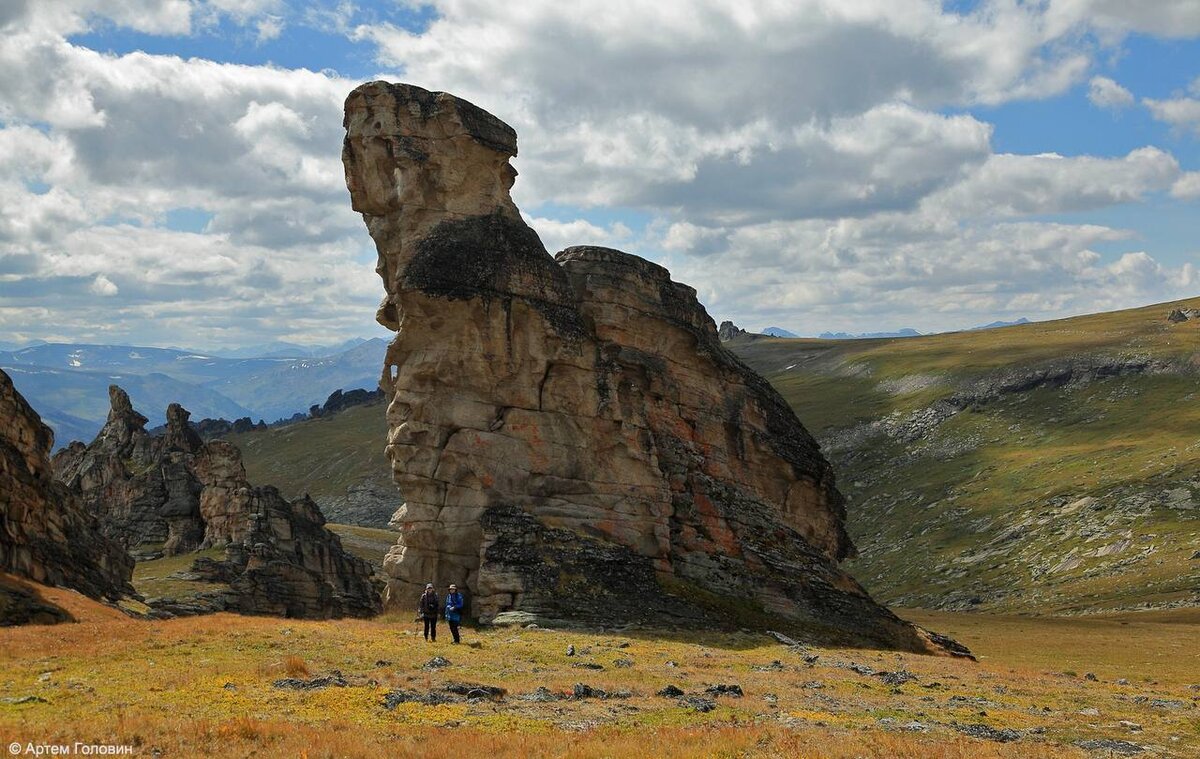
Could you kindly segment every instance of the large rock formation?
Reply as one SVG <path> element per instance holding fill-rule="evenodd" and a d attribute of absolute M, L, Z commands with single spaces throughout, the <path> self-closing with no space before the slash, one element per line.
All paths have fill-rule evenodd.
<path fill-rule="evenodd" d="M 178 404 L 168 406 L 166 431 L 160 436 L 150 436 L 145 429 L 147 418 L 134 409 L 126 392 L 114 384 L 109 390 L 111 408 L 105 425 L 90 446 L 76 441 L 55 455 L 54 465 L 60 479 L 78 494 L 87 508 L 99 517 L 104 531 L 131 550 L 152 548 L 170 555 L 241 541 L 248 531 L 248 488 L 237 449 L 225 443 L 205 444 L 188 423 L 189 413 Z"/>
<path fill-rule="evenodd" d="M 153 556 L 178 554 L 211 547 L 226 547 L 226 561 L 202 564 L 207 579 L 228 583 L 231 589 L 218 606 L 244 612 L 313 618 L 350 615 L 366 617 L 378 612 L 380 604 L 368 563 L 344 551 L 337 536 L 324 528 L 325 521 L 316 505 L 306 496 L 289 503 L 274 487 L 254 487 L 248 482 L 238 447 L 224 441 L 204 442 L 188 422 L 189 413 L 176 403 L 167 408 L 167 425 L 163 435 L 151 436 L 145 431 L 146 417 L 134 410 L 126 393 L 116 385 L 110 387 L 111 410 L 106 424 L 92 444 L 73 443 L 54 458 L 58 475 L 98 517 L 105 532 L 128 547 Z"/>
<path fill-rule="evenodd" d="M 103 535 L 95 518 L 86 511 L 74 494 L 55 480 L 49 454 L 53 444 L 53 434 L 14 387 L 9 376 L 0 370 L 0 573 L 12 573 L 43 584 L 72 588 L 93 598 L 114 600 L 134 593 L 130 583 L 134 563 L 121 546 Z"/>
<path fill-rule="evenodd" d="M 672 281 L 665 268 L 606 247 L 574 247 L 551 257 L 510 200 L 517 135 L 507 124 L 462 99 L 408 85 L 373 82 L 355 89 L 346 100 L 343 162 L 354 209 L 361 212 L 379 252 L 378 271 L 387 290 L 377 320 L 395 332 L 381 384 L 390 391 L 388 455 L 406 503 L 395 515 L 402 538 L 385 560 L 389 599 L 406 609 L 426 582 L 464 584 L 472 591 L 471 614 L 486 621 L 513 610 L 551 618 L 602 622 L 704 620 L 747 624 L 765 619 L 899 647 L 927 649 L 928 638 L 875 603 L 836 563 L 853 553 L 831 468 L 781 396 L 721 346 L 715 326 L 690 287 Z"/>

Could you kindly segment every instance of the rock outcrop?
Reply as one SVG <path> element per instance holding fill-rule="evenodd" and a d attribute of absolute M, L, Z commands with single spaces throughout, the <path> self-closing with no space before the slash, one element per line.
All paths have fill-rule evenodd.
<path fill-rule="evenodd" d="M 510 199 L 517 136 L 507 124 L 462 99 L 408 85 L 373 82 L 355 89 L 346 102 L 343 162 L 354 209 L 361 212 L 379 253 L 377 270 L 387 290 L 377 320 L 397 333 L 388 350 L 382 386 L 389 391 L 387 451 L 405 502 L 396 515 L 401 540 L 385 560 L 390 600 L 407 609 L 426 581 L 469 587 L 470 614 L 485 621 L 516 610 L 547 618 L 603 623 L 705 621 L 749 625 L 765 618 L 876 644 L 931 651 L 930 639 L 877 604 L 836 563 L 855 551 L 844 528 L 843 500 L 818 446 L 775 390 L 720 345 L 717 329 L 689 286 L 671 281 L 667 269 L 632 255 L 600 247 L 573 247 L 551 258 Z"/>
<path fill-rule="evenodd" d="M 718 329 L 718 338 L 721 342 L 725 342 L 750 334 L 745 330 L 740 328 L 731 321 L 727 320 L 721 323 Z"/>
<path fill-rule="evenodd" d="M 67 488 L 55 481 L 50 456 L 54 435 L 23 397 L 16 391 L 8 375 L 0 370 L 0 573 L 11 573 L 42 584 L 72 588 L 92 598 L 114 600 L 134 594 L 130 581 L 134 563 L 121 546 L 103 535 L 96 520 Z"/>
<path fill-rule="evenodd" d="M 216 575 L 210 571 L 206 579 L 229 583 L 232 592 L 221 607 L 244 612 L 313 618 L 350 615 L 366 617 L 379 611 L 379 597 L 371 582 L 373 572 L 368 563 L 343 551 L 339 537 L 324 528 L 325 519 L 307 496 L 288 503 L 275 488 L 252 486 L 247 480 L 239 449 L 226 441 L 205 442 L 189 423 L 189 413 L 176 403 L 168 407 L 166 431 L 153 437 L 143 429 L 147 419 L 133 408 L 124 390 L 113 385 L 110 389 L 111 410 L 106 424 L 92 444 L 73 443 L 54 458 L 59 477 L 100 521 L 103 530 L 115 540 L 149 558 L 225 546 L 226 558 Z"/>
<path fill-rule="evenodd" d="M 1194 319 L 1200 318 L 1200 309 L 1185 309 L 1174 309 L 1169 312 L 1167 317 L 1167 321 L 1173 324 L 1185 322 Z"/>
<path fill-rule="evenodd" d="M 241 542 L 228 547 L 224 562 L 198 559 L 192 570 L 210 581 L 229 584 L 231 592 L 223 608 L 248 614 L 262 614 L 311 619 L 373 616 L 381 610 L 380 598 L 372 580 L 372 571 L 368 563 L 343 550 L 339 538 L 324 527 L 325 520 L 316 504 L 307 495 L 288 503 L 274 487 L 256 487 L 249 491 L 247 536 Z"/>

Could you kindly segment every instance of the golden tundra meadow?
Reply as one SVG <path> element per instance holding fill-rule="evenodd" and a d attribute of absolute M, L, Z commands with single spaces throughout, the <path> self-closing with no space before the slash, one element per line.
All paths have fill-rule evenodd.
<path fill-rule="evenodd" d="M 0 629 L 0 743 L 84 743 L 130 745 L 137 756 L 376 757 L 382 756 L 463 757 L 793 756 L 798 757 L 1057 757 L 1120 756 L 1133 745 L 1145 756 L 1199 757 L 1200 611 L 1149 612 L 1068 619 L 904 611 L 913 621 L 958 637 L 978 654 L 980 662 L 870 650 L 790 648 L 761 633 L 583 632 L 506 628 L 467 631 L 464 645 L 426 644 L 407 616 L 319 622 L 219 615 L 154 622 L 136 620 L 67 591 L 46 589 L 43 595 L 74 613 L 79 624 Z M 385 706 L 389 693 L 430 694 L 449 683 L 501 687 L 504 694 L 434 705 L 411 701 Z M 340 684 L 303 691 L 274 685 L 285 678 L 303 681 L 337 673 Z M 737 684 L 743 695 L 712 695 L 707 688 Z M 577 698 L 577 683 L 608 694 Z M 685 692 L 683 698 L 656 695 L 668 685 Z M 442 667 L 428 666 L 436 655 L 449 661 Z"/>

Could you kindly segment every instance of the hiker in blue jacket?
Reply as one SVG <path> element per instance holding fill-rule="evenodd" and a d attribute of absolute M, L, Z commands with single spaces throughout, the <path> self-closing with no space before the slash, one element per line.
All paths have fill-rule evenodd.
<path fill-rule="evenodd" d="M 455 584 L 451 584 L 446 599 L 445 610 L 444 615 L 453 637 L 453 642 L 456 644 L 460 643 L 459 624 L 460 626 L 464 604 L 464 599 L 461 593 L 459 593 Z"/>

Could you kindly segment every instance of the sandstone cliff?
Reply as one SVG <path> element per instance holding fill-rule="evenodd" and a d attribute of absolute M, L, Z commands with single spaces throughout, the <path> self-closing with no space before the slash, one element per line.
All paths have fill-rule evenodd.
<path fill-rule="evenodd" d="M 111 409 L 106 424 L 92 444 L 73 443 L 54 458 L 58 476 L 97 517 L 107 535 L 151 558 L 190 552 L 202 548 L 226 546 L 226 561 L 202 565 L 208 579 L 228 584 L 231 589 L 214 608 L 296 617 L 369 616 L 380 610 L 369 564 L 343 550 L 339 538 L 324 528 L 325 519 L 307 496 L 289 503 L 275 488 L 252 486 L 247 480 L 239 449 L 226 441 L 204 442 L 188 422 L 190 414 L 176 403 L 168 407 L 165 433 L 154 437 L 145 431 L 146 418 L 135 410 L 123 389 L 113 385 L 110 389 Z"/>
<path fill-rule="evenodd" d="M 0 573 L 9 572 L 43 584 L 72 588 L 93 598 L 114 600 L 134 593 L 130 583 L 134 563 L 121 546 L 102 535 L 96 520 L 70 491 L 54 480 L 49 453 L 53 444 L 53 434 L 14 387 L 8 375 L 0 370 Z"/>
<path fill-rule="evenodd" d="M 667 270 L 633 255 L 598 247 L 572 247 L 551 258 L 510 199 L 517 136 L 507 124 L 462 99 L 408 85 L 373 82 L 358 88 L 346 99 L 344 161 L 348 190 L 379 250 L 378 270 L 387 292 L 376 318 L 397 333 L 388 351 L 382 385 L 389 393 L 387 451 L 405 502 L 395 517 L 402 537 L 385 561 L 390 599 L 405 609 L 427 581 L 468 586 L 472 615 L 485 620 L 518 610 L 547 618 L 598 622 L 708 620 L 746 624 L 770 620 L 888 645 L 926 650 L 927 638 L 873 601 L 836 563 L 854 550 L 844 528 L 843 503 L 828 463 L 780 395 L 721 346 L 715 326 L 689 286 L 671 281 Z"/>

